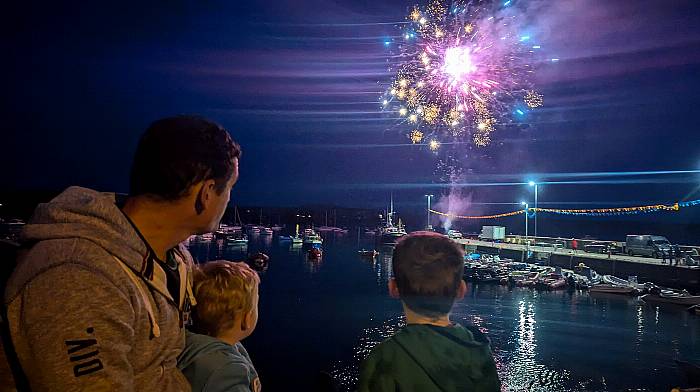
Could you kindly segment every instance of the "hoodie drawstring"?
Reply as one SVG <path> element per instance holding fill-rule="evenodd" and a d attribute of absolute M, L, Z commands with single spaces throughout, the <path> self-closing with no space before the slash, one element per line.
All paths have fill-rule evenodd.
<path fill-rule="evenodd" d="M 114 256 L 118 263 L 127 274 L 137 288 L 141 295 L 148 315 L 151 326 L 151 333 L 152 337 L 158 338 L 160 335 L 160 329 L 158 325 L 151 301 L 151 297 L 146 291 L 143 287 L 141 280 L 135 273 L 135 272 L 128 267 L 118 258 Z"/>

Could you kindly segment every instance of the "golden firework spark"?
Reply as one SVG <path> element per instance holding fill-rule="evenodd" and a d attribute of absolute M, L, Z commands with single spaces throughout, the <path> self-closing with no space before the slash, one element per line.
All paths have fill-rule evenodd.
<path fill-rule="evenodd" d="M 440 113 L 440 108 L 436 105 L 431 105 L 424 108 L 422 113 L 425 120 L 427 122 L 430 124 L 435 124 L 437 120 Z"/>
<path fill-rule="evenodd" d="M 541 107 L 543 104 L 543 96 L 535 91 L 531 90 L 526 92 L 526 94 L 524 98 L 524 101 L 528 107 L 533 108 Z"/>
<path fill-rule="evenodd" d="M 419 20 L 421 16 L 420 10 L 416 7 L 414 7 L 410 15 L 409 15 L 411 20 L 415 21 L 414 22 Z"/>
<path fill-rule="evenodd" d="M 399 114 L 401 116 L 405 116 L 407 113 L 407 109 L 403 107 L 401 109 L 400 107 Z"/>
<path fill-rule="evenodd" d="M 408 90 L 407 104 L 408 102 L 409 107 L 416 107 L 419 101 L 419 95 L 417 90 L 413 88 L 412 88 Z"/>
<path fill-rule="evenodd" d="M 474 28 L 474 27 L 470 22 L 469 24 L 465 25 L 465 31 L 467 34 L 471 34 L 473 32 Z"/>
<path fill-rule="evenodd" d="M 431 151 L 437 151 L 440 147 L 441 143 L 438 141 L 434 139 L 429 141 L 429 147 Z"/>
<path fill-rule="evenodd" d="M 423 138 L 423 134 L 421 131 L 417 130 L 413 130 L 410 134 L 410 139 L 413 144 L 417 144 L 422 142 Z"/>
<path fill-rule="evenodd" d="M 458 125 L 462 115 L 457 108 L 453 108 L 448 112 L 446 114 L 443 120 L 444 120 L 445 124 L 450 125 L 448 126 L 454 127 Z"/>

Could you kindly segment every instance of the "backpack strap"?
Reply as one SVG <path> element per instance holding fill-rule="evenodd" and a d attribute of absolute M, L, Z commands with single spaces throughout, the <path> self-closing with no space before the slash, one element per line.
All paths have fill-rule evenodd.
<path fill-rule="evenodd" d="M 160 330 L 151 300 L 152 296 L 147 293 L 143 286 L 144 284 L 134 271 L 118 258 L 114 256 L 118 263 L 126 273 L 137 288 L 141 296 L 148 315 L 151 326 L 151 336 L 157 339 L 160 335 Z"/>

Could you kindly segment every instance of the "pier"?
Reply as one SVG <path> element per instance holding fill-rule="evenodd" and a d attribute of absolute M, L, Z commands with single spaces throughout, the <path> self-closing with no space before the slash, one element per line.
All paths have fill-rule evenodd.
<path fill-rule="evenodd" d="M 700 287 L 700 266 L 692 266 L 663 264 L 661 259 L 657 259 L 616 254 L 611 255 L 595 253 L 587 253 L 580 250 L 565 249 L 549 247 L 499 242 L 494 242 L 471 239 L 455 239 L 469 251 L 498 255 L 503 258 L 508 258 L 518 261 L 528 259 L 528 252 L 532 252 L 532 257 L 542 261 L 547 265 L 570 269 L 581 263 L 585 264 L 601 274 L 606 274 L 617 276 L 625 279 L 629 276 L 637 276 L 640 282 L 650 282 L 663 286 L 684 289 L 696 294 Z"/>

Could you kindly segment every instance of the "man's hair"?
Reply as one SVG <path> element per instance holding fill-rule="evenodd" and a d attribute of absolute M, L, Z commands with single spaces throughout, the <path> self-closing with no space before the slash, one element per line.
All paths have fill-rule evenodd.
<path fill-rule="evenodd" d="M 432 232 L 414 232 L 402 238 L 397 244 L 393 252 L 393 273 L 401 299 L 412 311 L 427 317 L 439 317 L 449 313 L 456 297 L 462 279 L 464 267 L 464 254 L 459 245 L 446 236 Z"/>
<path fill-rule="evenodd" d="M 193 322 L 193 330 L 198 333 L 215 336 L 233 325 L 235 317 L 241 316 L 252 309 L 256 287 L 260 282 L 258 274 L 243 262 L 212 261 L 195 268 L 194 275 L 193 293 L 197 302 L 192 312 Z"/>
<path fill-rule="evenodd" d="M 130 184 L 130 196 L 149 195 L 168 201 L 176 200 L 186 195 L 191 186 L 202 181 L 213 179 L 218 193 L 222 192 L 233 173 L 234 167 L 233 159 L 240 157 L 241 151 L 239 145 L 233 141 L 228 132 L 219 125 L 202 117 L 184 115 L 161 119 L 151 124 L 140 139 L 135 155 L 131 171 Z"/>

